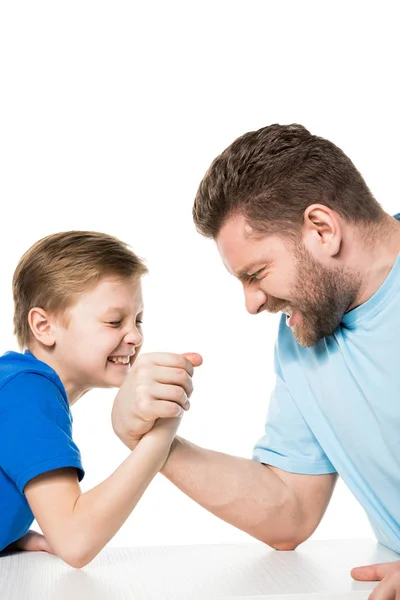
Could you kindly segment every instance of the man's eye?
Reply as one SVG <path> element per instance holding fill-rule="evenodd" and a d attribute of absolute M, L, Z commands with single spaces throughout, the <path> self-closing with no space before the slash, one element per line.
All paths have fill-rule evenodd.
<path fill-rule="evenodd" d="M 262 272 L 260 271 L 257 272 L 253 274 L 248 276 L 248 282 L 250 282 L 250 283 L 254 281 L 258 278 L 258 275 Z"/>
<path fill-rule="evenodd" d="M 136 322 L 137 325 L 141 326 L 143 324 L 143 320 L 138 319 Z"/>

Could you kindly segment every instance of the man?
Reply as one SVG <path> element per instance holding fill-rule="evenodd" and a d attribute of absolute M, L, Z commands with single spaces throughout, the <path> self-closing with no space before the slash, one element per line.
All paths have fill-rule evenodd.
<path fill-rule="evenodd" d="M 226 268 L 242 282 L 248 311 L 253 314 L 283 311 L 275 353 L 276 386 L 272 396 L 263 438 L 255 445 L 253 461 L 200 448 L 177 437 L 162 473 L 185 493 L 214 514 L 280 551 L 294 549 L 314 532 L 330 500 L 339 473 L 365 509 L 379 541 L 400 553 L 400 479 L 399 446 L 400 414 L 399 403 L 400 371 L 398 367 L 400 339 L 400 223 L 382 210 L 349 158 L 331 142 L 313 135 L 300 125 L 273 125 L 242 136 L 214 160 L 199 187 L 192 212 L 198 232 L 214 239 Z M 114 404 L 114 429 L 128 446 L 162 414 L 154 394 L 128 396 L 122 391 Z M 373 598 L 391 598 L 400 588 L 400 562 L 388 565 L 352 570 L 357 579 L 382 579 Z"/>

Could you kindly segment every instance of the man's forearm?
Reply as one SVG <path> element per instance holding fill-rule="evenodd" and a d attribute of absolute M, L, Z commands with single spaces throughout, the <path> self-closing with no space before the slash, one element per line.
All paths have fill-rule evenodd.
<path fill-rule="evenodd" d="M 276 549 L 292 549 L 302 541 L 298 536 L 301 514 L 300 507 L 293 492 L 270 468 L 255 461 L 232 456 L 201 448 L 181 438 L 177 437 L 173 443 L 169 456 L 161 472 L 184 493 L 218 517 L 246 532 Z"/>

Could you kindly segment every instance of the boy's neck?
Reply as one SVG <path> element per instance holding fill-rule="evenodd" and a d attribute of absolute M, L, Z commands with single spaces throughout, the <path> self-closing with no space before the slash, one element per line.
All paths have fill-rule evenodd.
<path fill-rule="evenodd" d="M 57 360 L 53 350 L 41 347 L 38 343 L 32 343 L 28 348 L 29 352 L 37 359 L 46 364 L 56 372 L 64 386 L 67 396 L 69 405 L 71 406 L 85 394 L 90 388 L 85 389 L 70 380 Z"/>

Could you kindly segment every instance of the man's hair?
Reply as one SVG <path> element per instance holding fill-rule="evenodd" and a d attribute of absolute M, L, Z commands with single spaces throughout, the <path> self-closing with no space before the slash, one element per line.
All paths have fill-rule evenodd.
<path fill-rule="evenodd" d="M 370 191 L 361 175 L 343 151 L 329 141 L 311 134 L 306 128 L 297 124 L 285 125 L 273 124 L 238 138 L 215 159 L 206 173 L 198 189 L 193 208 L 193 217 L 197 229 L 203 236 L 215 238 L 226 221 L 235 214 L 241 214 L 256 231 L 286 235 L 297 235 L 304 221 L 304 212 L 311 204 L 320 203 L 335 211 L 347 221 L 362 225 L 379 222 L 383 219 L 384 212 Z"/>
<path fill-rule="evenodd" d="M 14 273 L 12 286 L 14 303 L 14 333 L 21 348 L 28 346 L 31 334 L 28 319 L 29 311 L 35 306 L 40 307 L 55 316 L 62 316 L 66 309 L 72 305 L 78 294 L 90 290 L 105 276 L 116 276 L 124 280 L 133 280 L 147 273 L 147 268 L 125 243 L 114 237 L 103 233 L 87 231 L 68 231 L 47 236 L 35 243 L 21 258 Z"/>

